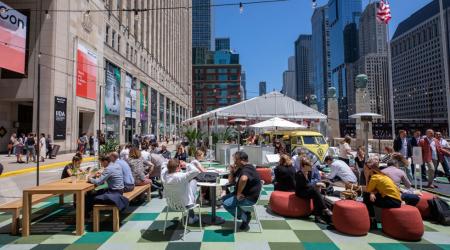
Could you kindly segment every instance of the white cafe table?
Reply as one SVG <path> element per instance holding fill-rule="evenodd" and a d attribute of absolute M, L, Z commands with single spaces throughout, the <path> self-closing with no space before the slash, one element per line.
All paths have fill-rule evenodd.
<path fill-rule="evenodd" d="M 209 187 L 210 189 L 210 197 L 211 211 L 211 216 L 208 216 L 204 218 L 202 218 L 202 222 L 206 224 L 215 225 L 219 225 L 224 223 L 225 221 L 224 219 L 218 216 L 216 216 L 216 198 L 217 200 L 216 193 L 216 188 L 219 187 L 227 186 L 228 184 L 228 179 L 220 179 L 219 183 L 200 182 L 196 182 L 199 187 Z"/>

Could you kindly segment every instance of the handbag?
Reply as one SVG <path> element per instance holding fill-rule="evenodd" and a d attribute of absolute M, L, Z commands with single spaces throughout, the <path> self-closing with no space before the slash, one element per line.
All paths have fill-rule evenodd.
<path fill-rule="evenodd" d="M 362 196 L 362 186 L 356 185 L 358 184 L 346 184 L 345 186 L 346 190 L 342 191 L 341 194 L 340 193 L 342 199 L 351 200 L 356 200 L 357 198 Z"/>
<path fill-rule="evenodd" d="M 194 178 L 199 182 L 205 182 L 212 183 L 216 183 L 217 179 L 219 176 L 219 174 L 218 173 L 210 172 L 203 172 L 196 176 L 198 177 Z"/>

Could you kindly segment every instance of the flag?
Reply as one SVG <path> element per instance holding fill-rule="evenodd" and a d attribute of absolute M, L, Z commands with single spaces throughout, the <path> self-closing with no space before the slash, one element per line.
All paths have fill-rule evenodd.
<path fill-rule="evenodd" d="M 386 24 L 388 24 L 391 18 L 391 13 L 390 6 L 388 2 L 384 0 L 380 0 L 377 12 L 377 19 L 382 22 Z"/>

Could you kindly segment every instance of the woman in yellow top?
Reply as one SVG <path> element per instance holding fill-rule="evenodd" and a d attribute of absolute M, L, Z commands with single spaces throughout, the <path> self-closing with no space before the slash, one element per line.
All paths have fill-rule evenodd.
<path fill-rule="evenodd" d="M 382 208 L 399 208 L 402 202 L 401 199 L 401 194 L 399 189 L 392 179 L 380 171 L 378 164 L 379 163 L 377 159 L 372 159 L 372 158 L 368 160 L 366 167 L 366 171 L 368 182 L 364 199 L 364 203 L 366 204 L 369 214 L 371 218 L 371 224 L 372 228 L 376 228 L 376 224 L 374 208 L 373 205 Z"/>

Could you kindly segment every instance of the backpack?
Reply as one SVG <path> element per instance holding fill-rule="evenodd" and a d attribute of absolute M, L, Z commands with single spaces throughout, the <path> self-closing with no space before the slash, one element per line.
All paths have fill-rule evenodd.
<path fill-rule="evenodd" d="M 432 219 L 442 225 L 450 225 L 450 206 L 443 200 L 437 197 L 431 200 L 427 200 L 430 208 L 431 214 Z"/>
<path fill-rule="evenodd" d="M 202 182 L 215 183 L 217 179 L 219 176 L 219 174 L 214 172 L 202 172 L 204 173 L 200 173 L 195 179 L 199 182 Z"/>

